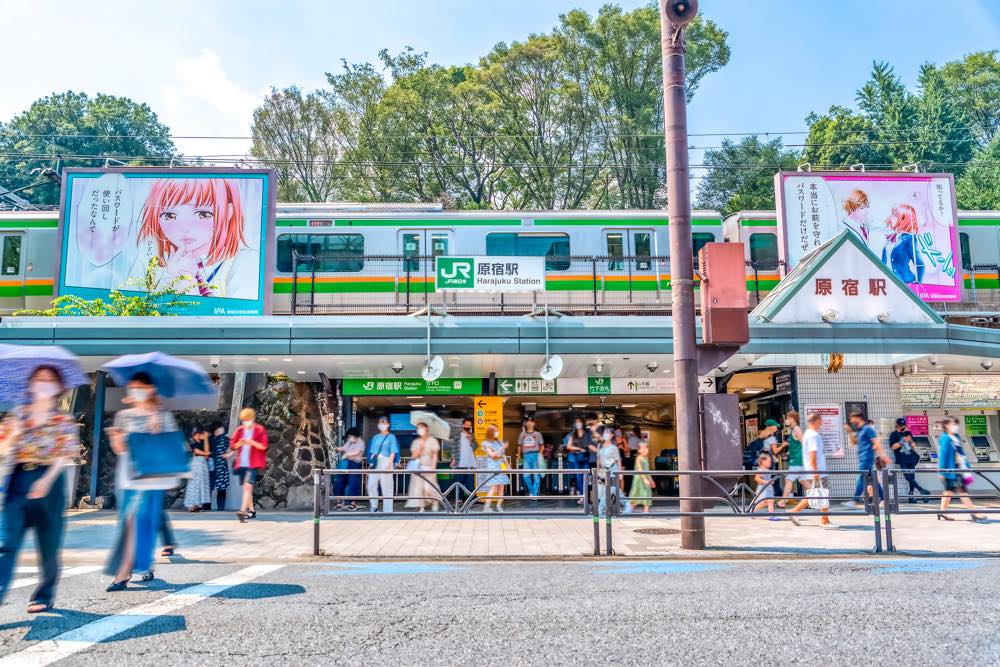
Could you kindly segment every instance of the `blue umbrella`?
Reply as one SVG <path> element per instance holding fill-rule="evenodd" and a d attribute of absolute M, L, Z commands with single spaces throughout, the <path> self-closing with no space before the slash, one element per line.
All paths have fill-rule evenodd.
<path fill-rule="evenodd" d="M 9 405 L 25 403 L 30 400 L 27 389 L 28 379 L 39 367 L 46 366 L 54 368 L 60 376 L 65 387 L 69 388 L 89 384 L 89 379 L 77 357 L 67 350 L 58 346 L 24 346 L 2 345 L 0 349 L 0 367 L 4 371 L 0 379 L 0 403 Z"/>
<path fill-rule="evenodd" d="M 150 376 L 160 395 L 165 398 L 171 398 L 179 396 L 215 396 L 216 387 L 202 367 L 196 363 L 159 352 L 146 353 L 148 354 L 125 355 L 103 365 L 102 369 L 108 372 L 117 385 L 124 386 L 136 373 L 145 373 Z"/>

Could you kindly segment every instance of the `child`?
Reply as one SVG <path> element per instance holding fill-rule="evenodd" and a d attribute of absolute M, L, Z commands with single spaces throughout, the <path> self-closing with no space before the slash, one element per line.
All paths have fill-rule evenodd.
<path fill-rule="evenodd" d="M 186 278 L 182 286 L 188 294 L 206 297 L 257 298 L 257 253 L 249 248 L 244 235 L 244 213 L 239 189 L 234 179 L 183 179 L 163 178 L 153 183 L 140 214 L 137 244 L 141 249 L 132 276 L 143 276 L 150 257 L 156 257 L 160 270 L 159 278 L 165 283 L 178 278 Z"/>
<path fill-rule="evenodd" d="M 634 511 L 636 507 L 643 506 L 643 513 L 649 513 L 651 504 L 652 489 L 654 485 L 651 476 L 645 473 L 649 471 L 649 464 L 648 460 L 649 448 L 647 441 L 641 440 L 638 445 L 638 450 L 634 467 L 635 475 L 633 476 L 631 488 L 629 494 L 630 501 L 628 505 L 628 512 Z"/>
<path fill-rule="evenodd" d="M 766 454 L 761 454 L 757 460 L 757 472 L 754 477 L 757 486 L 755 496 L 756 505 L 754 511 L 761 511 L 763 506 L 770 515 L 769 520 L 774 521 L 780 521 L 779 517 L 773 516 L 774 510 L 774 498 L 773 477 L 770 471 L 771 469 L 772 457 Z"/>

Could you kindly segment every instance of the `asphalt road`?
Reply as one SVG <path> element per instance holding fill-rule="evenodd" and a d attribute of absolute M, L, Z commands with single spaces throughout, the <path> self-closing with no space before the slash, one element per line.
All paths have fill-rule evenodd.
<path fill-rule="evenodd" d="M 822 664 L 967 665 L 1000 664 L 1000 559 L 872 559 L 704 562 L 654 561 L 445 563 L 441 562 L 382 562 L 267 564 L 174 564 L 158 567 L 162 580 L 118 594 L 104 593 L 105 577 L 84 567 L 69 571 L 61 584 L 57 612 L 30 619 L 24 612 L 31 586 L 13 589 L 0 612 L 0 664 L 161 665 L 287 665 L 320 664 L 435 665 L 725 664 L 730 665 Z"/>

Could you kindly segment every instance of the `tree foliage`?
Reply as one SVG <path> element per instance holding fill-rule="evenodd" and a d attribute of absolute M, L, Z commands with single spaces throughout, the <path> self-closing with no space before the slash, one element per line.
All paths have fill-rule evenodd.
<path fill-rule="evenodd" d="M 749 136 L 738 142 L 723 138 L 721 148 L 706 151 L 704 160 L 709 169 L 706 176 L 699 184 L 697 195 L 697 206 L 717 210 L 726 215 L 740 210 L 771 209 L 775 208 L 774 185 L 774 173 L 782 169 L 794 169 L 799 160 L 799 154 L 793 150 L 785 149 L 780 137 L 763 143 L 757 136 Z"/>
<path fill-rule="evenodd" d="M 126 157 L 129 164 L 159 164 L 175 155 L 176 149 L 170 137 L 170 131 L 147 105 L 124 97 L 100 94 L 92 98 L 86 94 L 69 91 L 36 100 L 31 107 L 0 127 L 0 184 L 12 189 L 28 185 L 39 180 L 37 170 L 54 167 L 53 154 L 62 156 L 61 166 L 104 166 L 100 160 L 79 158 L 73 156 L 98 156 L 120 160 Z M 52 184 L 26 190 L 21 195 L 37 204 L 57 204 L 59 200 L 58 187 Z"/>
<path fill-rule="evenodd" d="M 961 209 L 981 210 L 1000 210 L 1000 136 L 998 134 L 988 146 L 973 158 L 956 184 L 956 194 L 958 205 Z"/>

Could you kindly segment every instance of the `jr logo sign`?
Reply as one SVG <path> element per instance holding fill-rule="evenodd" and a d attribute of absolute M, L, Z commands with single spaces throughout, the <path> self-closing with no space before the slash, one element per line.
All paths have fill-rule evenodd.
<path fill-rule="evenodd" d="M 436 263 L 436 289 L 473 289 L 475 285 L 474 258 L 444 257 L 438 257 Z"/>

